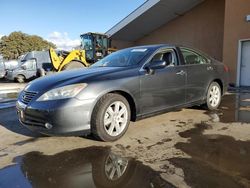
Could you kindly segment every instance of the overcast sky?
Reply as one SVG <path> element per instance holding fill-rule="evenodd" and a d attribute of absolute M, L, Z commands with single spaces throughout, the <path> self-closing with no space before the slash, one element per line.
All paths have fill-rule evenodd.
<path fill-rule="evenodd" d="M 0 21 L 1 25 L 0 30 L 0 37 L 3 35 L 7 35 L 14 31 L 21 31 L 30 34 L 35 34 L 55 43 L 60 48 L 69 49 L 79 44 L 79 37 L 81 33 L 90 32 L 100 32 L 104 33 L 138 7 L 146 0 L 67 0 L 42 0 L 38 1 L 34 0 L 0 0 L 0 8 L 1 12 Z"/>

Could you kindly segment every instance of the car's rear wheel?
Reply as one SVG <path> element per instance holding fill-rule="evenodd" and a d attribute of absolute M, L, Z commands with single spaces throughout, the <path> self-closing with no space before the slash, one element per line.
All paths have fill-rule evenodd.
<path fill-rule="evenodd" d="M 91 121 L 91 131 L 96 138 L 105 141 L 114 141 L 118 139 L 124 135 L 128 128 L 130 121 L 130 116 L 131 116 L 129 103 L 128 102 L 123 96 L 116 94 L 109 93 L 111 94 L 107 94 L 100 99 L 97 103 L 93 111 Z"/>
<path fill-rule="evenodd" d="M 207 92 L 206 107 L 210 110 L 214 110 L 218 108 L 221 102 L 221 95 L 222 97 L 221 89 L 220 85 L 216 82 L 212 82 L 209 87 Z"/>
<path fill-rule="evenodd" d="M 39 68 L 37 71 L 37 77 L 42 77 L 46 75 L 46 73 L 44 69 L 43 68 Z"/>

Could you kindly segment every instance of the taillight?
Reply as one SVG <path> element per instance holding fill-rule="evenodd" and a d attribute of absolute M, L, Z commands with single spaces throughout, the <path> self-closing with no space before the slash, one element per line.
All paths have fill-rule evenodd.
<path fill-rule="evenodd" d="M 224 70 L 225 72 L 229 72 L 229 70 L 228 66 L 224 65 Z"/>

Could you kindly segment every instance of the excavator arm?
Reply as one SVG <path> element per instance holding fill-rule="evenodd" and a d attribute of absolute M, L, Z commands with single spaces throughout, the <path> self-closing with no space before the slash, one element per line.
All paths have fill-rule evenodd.
<path fill-rule="evenodd" d="M 56 51 L 52 48 L 50 48 L 49 51 L 50 56 L 52 65 L 53 65 L 53 68 L 57 71 L 59 68 L 62 61 L 62 59 L 57 55 Z"/>

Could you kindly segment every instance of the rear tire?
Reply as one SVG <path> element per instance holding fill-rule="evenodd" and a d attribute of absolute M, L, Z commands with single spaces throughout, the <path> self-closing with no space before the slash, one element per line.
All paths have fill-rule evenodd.
<path fill-rule="evenodd" d="M 70 62 L 63 67 L 62 70 L 69 70 L 82 68 L 86 68 L 86 66 L 82 63 L 78 61 L 73 60 L 73 61 Z"/>
<path fill-rule="evenodd" d="M 44 69 L 42 68 L 41 68 L 37 70 L 37 77 L 42 77 L 46 75 L 46 73 Z"/>
<path fill-rule="evenodd" d="M 221 102 L 221 98 L 222 94 L 221 93 L 221 89 L 220 85 L 216 82 L 212 82 L 209 87 L 207 92 L 206 101 L 205 107 L 210 110 L 216 110 L 219 106 Z"/>
<path fill-rule="evenodd" d="M 18 83 L 24 83 L 25 81 L 25 77 L 22 75 L 17 75 L 16 80 Z"/>
<path fill-rule="evenodd" d="M 123 136 L 127 130 L 130 122 L 131 113 L 130 112 L 130 107 L 128 102 L 123 96 L 116 94 L 114 94 L 110 93 L 103 96 L 97 103 L 93 111 L 91 121 L 91 131 L 94 136 L 99 140 L 106 141 L 113 141 L 117 140 Z"/>

